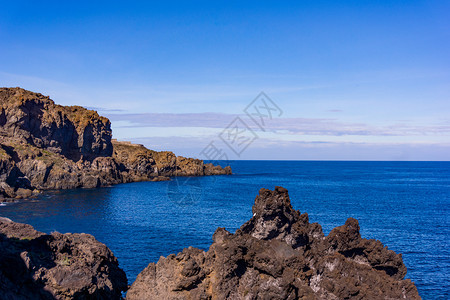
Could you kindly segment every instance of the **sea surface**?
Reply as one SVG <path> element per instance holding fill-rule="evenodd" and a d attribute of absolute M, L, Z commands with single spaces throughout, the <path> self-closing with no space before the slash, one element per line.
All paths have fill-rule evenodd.
<path fill-rule="evenodd" d="M 92 234 L 111 249 L 118 258 L 121 267 L 126 271 L 130 284 L 149 263 L 158 261 L 159 257 L 179 252 L 186 247 L 191 246 L 208 249 L 213 234 L 217 227 L 224 227 L 232 233 L 252 216 L 251 208 L 258 191 L 262 187 L 272 189 L 276 186 L 282 186 L 288 189 L 294 208 L 308 213 L 311 222 L 320 222 L 326 235 L 333 227 L 343 225 L 348 217 L 359 219 L 362 237 L 378 239 L 390 249 L 402 254 L 408 270 L 407 277 L 415 282 L 423 299 L 450 299 L 450 162 L 365 162 L 309 161 L 236 161 L 232 163 L 234 175 L 223 176 L 176 178 L 169 182 L 147 182 L 123 184 L 105 188 L 72 190 L 46 193 L 31 201 L 0 205 L 0 215 L 18 222 L 29 223 L 42 232 L 83 232 Z"/>

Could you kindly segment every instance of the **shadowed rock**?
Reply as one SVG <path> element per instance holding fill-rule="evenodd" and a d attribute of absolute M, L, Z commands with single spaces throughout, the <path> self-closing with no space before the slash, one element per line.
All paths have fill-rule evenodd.
<path fill-rule="evenodd" d="M 93 236 L 86 234 L 63 234 L 56 232 L 49 235 L 34 230 L 32 226 L 13 222 L 6 218 L 0 218 L 0 299 L 121 299 L 121 293 L 127 289 L 127 279 L 123 270 L 119 268 L 117 260 L 109 249 L 103 244 L 97 241 Z"/>
<path fill-rule="evenodd" d="M 359 226 L 357 220 L 350 218 L 344 225 L 333 229 L 326 238 L 319 224 L 309 223 L 307 214 L 302 214 L 292 208 L 287 190 L 277 186 L 274 191 L 261 189 L 253 207 L 253 217 L 233 234 L 222 228 L 217 229 L 213 236 L 213 242 L 207 252 L 190 247 L 177 254 L 161 257 L 157 264 L 152 263 L 140 273 L 127 294 L 127 299 L 318 299 L 421 299 L 415 286 L 409 279 L 403 280 L 406 272 L 401 256 L 383 246 L 379 241 L 362 239 L 359 232 Z"/>

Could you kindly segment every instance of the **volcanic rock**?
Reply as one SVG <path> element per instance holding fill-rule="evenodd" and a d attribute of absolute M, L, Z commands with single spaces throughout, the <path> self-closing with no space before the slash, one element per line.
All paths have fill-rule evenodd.
<path fill-rule="evenodd" d="M 160 258 L 156 264 L 152 263 L 140 273 L 127 294 L 128 300 L 141 299 L 420 299 L 414 283 L 404 278 L 406 271 L 401 255 L 389 250 L 378 241 L 360 238 L 358 220 L 349 218 L 344 225 L 333 229 L 328 236 L 324 236 L 321 225 L 309 222 L 307 213 L 302 214 L 292 208 L 287 190 L 277 186 L 274 191 L 261 189 L 253 207 L 253 217 L 232 235 L 223 228 L 217 229 L 213 236 L 213 242 L 208 251 L 190 247 L 175 255 Z"/>
<path fill-rule="evenodd" d="M 0 218 L 0 299 L 121 299 L 122 292 L 127 289 L 127 279 L 123 270 L 119 268 L 118 261 L 107 247 L 88 234 L 73 234 L 69 233 L 63 234 L 56 232 L 49 235 L 37 231 L 30 225 L 13 222 L 6 218 Z"/>

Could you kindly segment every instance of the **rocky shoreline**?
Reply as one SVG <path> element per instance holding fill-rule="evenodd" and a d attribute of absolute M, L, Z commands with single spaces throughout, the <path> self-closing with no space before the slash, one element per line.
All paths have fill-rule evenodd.
<path fill-rule="evenodd" d="M 0 217 L 0 294 L 10 299 L 120 299 L 123 292 L 127 290 L 126 298 L 130 300 L 141 299 L 421 299 L 413 282 L 404 278 L 407 271 L 401 256 L 383 245 L 380 241 L 360 238 L 358 220 L 350 218 L 341 226 L 334 228 L 327 237 L 318 223 L 309 223 L 307 213 L 302 214 L 292 208 L 287 190 L 278 186 L 274 190 L 261 189 L 253 207 L 253 217 L 233 234 L 219 227 L 213 235 L 213 242 L 208 251 L 190 247 L 177 254 L 161 257 L 157 263 L 151 263 L 138 276 L 135 282 L 128 288 L 126 275 L 120 268 L 117 260 L 109 249 L 89 234 L 68 234 L 53 233 L 49 235 L 38 232 L 28 225 L 16 223 Z"/>
<path fill-rule="evenodd" d="M 128 182 L 168 180 L 173 176 L 231 175 L 231 168 L 205 164 L 202 160 L 177 156 L 168 150 L 160 152 L 147 149 L 143 146 L 119 141 L 112 139 L 111 123 L 107 118 L 100 116 L 94 111 L 78 106 L 63 106 L 55 104 L 48 96 L 18 88 L 0 88 L 0 202 L 30 197 L 43 190 L 80 188 L 92 188 Z"/>
<path fill-rule="evenodd" d="M 120 268 L 118 260 L 107 247 L 88 234 L 57 233 L 45 234 L 26 224 L 16 223 L 6 218 L 0 218 L 0 299 L 121 299 L 126 291 L 128 300 L 153 299 L 420 299 L 416 287 L 409 279 L 404 280 L 406 269 L 401 256 L 383 246 L 380 241 L 361 239 L 358 221 L 351 218 L 325 236 L 319 223 L 309 223 L 308 215 L 292 208 L 287 190 L 277 186 L 274 190 L 261 189 L 253 207 L 253 217 L 233 234 L 220 227 L 215 233 L 208 252 L 190 247 L 177 254 L 161 257 L 157 263 L 151 263 L 138 276 L 135 282 L 129 287 L 125 272 Z M 59 106 L 48 97 L 19 88 L 0 88 L 0 202 L 30 197 L 44 190 L 82 188 L 93 188 L 128 182 L 168 180 L 173 176 L 231 175 L 231 168 L 206 164 L 201 160 L 178 156 L 168 151 L 153 151 L 143 146 L 112 139 L 111 122 L 94 111 L 77 106 Z"/>

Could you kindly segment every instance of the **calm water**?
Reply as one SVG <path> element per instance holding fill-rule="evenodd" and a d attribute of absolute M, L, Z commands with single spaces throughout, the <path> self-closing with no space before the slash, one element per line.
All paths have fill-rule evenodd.
<path fill-rule="evenodd" d="M 251 207 L 260 187 L 273 189 L 275 185 L 281 185 L 289 190 L 293 206 L 303 212 L 309 212 L 310 222 L 319 222 L 327 235 L 332 228 L 343 224 L 349 216 L 359 219 L 362 237 L 379 239 L 392 250 L 402 253 L 408 272 L 407 277 L 414 280 L 423 299 L 450 299 L 450 286 L 448 278 L 450 274 L 450 162 L 334 162 L 312 161 L 238 161 L 231 165 L 236 175 L 194 178 L 182 178 L 169 182 L 148 182 L 124 184 L 108 188 L 85 190 L 73 190 L 42 195 L 37 201 L 9 204 L 0 207 L 0 215 L 17 221 L 32 224 L 38 231 L 85 232 L 93 235 L 112 249 L 132 284 L 137 275 L 148 263 L 157 261 L 159 257 L 178 252 L 189 245 L 207 249 L 211 243 L 211 237 L 217 227 L 223 227 L 233 232 L 251 217 Z"/>

